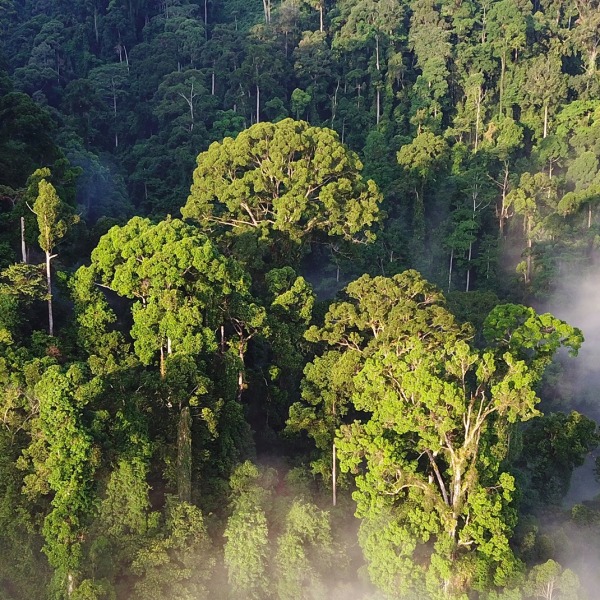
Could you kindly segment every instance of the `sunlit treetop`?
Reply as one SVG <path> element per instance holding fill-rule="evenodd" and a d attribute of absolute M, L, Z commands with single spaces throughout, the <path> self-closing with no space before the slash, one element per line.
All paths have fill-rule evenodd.
<path fill-rule="evenodd" d="M 184 217 L 197 221 L 221 241 L 234 236 L 253 234 L 260 240 L 268 240 L 269 245 L 280 245 L 279 252 L 297 252 L 314 238 L 332 236 L 355 242 L 372 240 L 371 226 L 378 220 L 378 205 L 382 199 L 375 183 L 361 177 L 362 165 L 357 155 L 342 144 L 333 130 L 311 126 L 305 122 L 286 119 L 277 123 L 258 123 L 235 137 L 213 143 L 208 150 L 199 155 L 189 198 L 182 210 Z"/>

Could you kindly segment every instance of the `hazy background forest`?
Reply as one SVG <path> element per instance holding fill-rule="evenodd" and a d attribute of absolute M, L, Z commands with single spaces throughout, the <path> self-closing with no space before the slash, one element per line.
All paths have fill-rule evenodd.
<path fill-rule="evenodd" d="M 600 222 L 600 2 L 596 0 L 73 0 L 0 0 L 0 599 L 144 600 L 218 598 L 297 599 L 594 599 L 599 582 L 600 511 L 596 465 L 600 344 L 598 242 Z"/>

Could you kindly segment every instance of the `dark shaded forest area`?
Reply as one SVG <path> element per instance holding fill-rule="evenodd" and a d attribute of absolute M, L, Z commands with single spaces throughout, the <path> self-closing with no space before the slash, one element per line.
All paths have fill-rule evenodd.
<path fill-rule="evenodd" d="M 572 600 L 596 597 L 600 536 L 600 502 L 568 494 L 573 471 L 587 463 L 585 488 L 594 484 L 592 453 L 600 442 L 596 423 L 599 349 L 593 342 L 600 219 L 600 2 L 594 0 L 202 0 L 0 0 L 0 600 L 196 600 L 201 598 L 279 600 Z"/>

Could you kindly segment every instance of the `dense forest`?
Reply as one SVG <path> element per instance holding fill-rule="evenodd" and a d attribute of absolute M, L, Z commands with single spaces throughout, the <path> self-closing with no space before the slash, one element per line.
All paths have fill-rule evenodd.
<path fill-rule="evenodd" d="M 568 499 L 571 476 L 600 444 L 596 351 L 589 371 L 578 367 L 588 333 L 550 311 L 587 293 L 589 319 L 596 311 L 597 284 L 583 286 L 598 273 L 600 218 L 600 0 L 100 0 L 0 0 L 0 600 L 195 600 L 203 598 L 277 600 L 572 600 L 598 597 L 600 500 Z"/>

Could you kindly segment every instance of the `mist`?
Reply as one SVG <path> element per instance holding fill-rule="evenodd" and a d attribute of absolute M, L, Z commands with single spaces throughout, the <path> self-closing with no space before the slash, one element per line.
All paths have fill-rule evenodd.
<path fill-rule="evenodd" d="M 591 269 L 584 271 L 575 271 L 561 278 L 549 300 L 540 307 L 582 330 L 585 340 L 576 359 L 563 354 L 558 359 L 558 375 L 552 385 L 556 390 L 555 398 L 544 398 L 541 407 L 544 412 L 568 412 L 575 410 L 600 424 L 600 265 L 594 265 Z M 543 527 L 555 540 L 556 559 L 564 566 L 570 568 L 577 573 L 590 598 L 595 598 L 600 587 L 600 557 L 598 553 L 597 532 L 594 518 L 589 527 L 571 522 L 557 525 L 552 517 L 541 516 L 541 521 L 545 523 Z M 570 511 L 575 505 L 590 503 L 600 497 L 600 484 L 595 477 L 595 458 L 600 452 L 597 450 L 587 456 L 584 464 L 574 470 L 569 491 L 563 502 L 563 510 Z"/>

